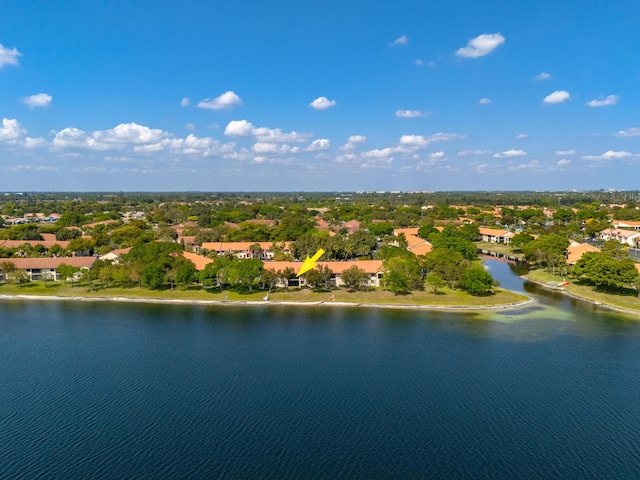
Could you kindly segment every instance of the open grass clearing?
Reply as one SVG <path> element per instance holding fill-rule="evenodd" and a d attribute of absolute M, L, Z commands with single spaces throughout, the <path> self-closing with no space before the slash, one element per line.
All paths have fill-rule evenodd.
<path fill-rule="evenodd" d="M 514 253 L 511 247 L 507 245 L 495 243 L 479 241 L 480 242 L 474 242 L 478 249 L 480 249 L 498 253 L 504 255 L 506 255 L 520 259 L 524 259 L 524 255 L 521 253 Z"/>
<path fill-rule="evenodd" d="M 564 277 L 552 274 L 543 270 L 532 270 L 526 277 L 532 280 L 543 283 L 554 281 L 557 282 L 567 281 L 570 283 L 563 287 L 568 292 L 574 295 L 585 299 L 619 308 L 622 308 L 636 311 L 640 313 L 640 301 L 635 290 L 627 289 L 623 290 L 619 293 L 597 291 L 593 286 L 575 283 L 571 277 Z"/>

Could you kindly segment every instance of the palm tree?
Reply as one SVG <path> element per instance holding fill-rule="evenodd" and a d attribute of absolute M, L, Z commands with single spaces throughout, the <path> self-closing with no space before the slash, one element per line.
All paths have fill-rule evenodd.
<path fill-rule="evenodd" d="M 292 267 L 287 267 L 283 270 L 279 270 L 278 273 L 278 278 L 282 280 L 286 291 L 287 289 L 288 291 L 289 283 L 289 279 L 293 277 L 295 275 L 295 271 Z"/>
<path fill-rule="evenodd" d="M 251 253 L 251 258 L 260 258 L 262 252 L 262 248 L 259 243 L 255 243 L 251 245 L 250 244 L 249 249 Z"/>

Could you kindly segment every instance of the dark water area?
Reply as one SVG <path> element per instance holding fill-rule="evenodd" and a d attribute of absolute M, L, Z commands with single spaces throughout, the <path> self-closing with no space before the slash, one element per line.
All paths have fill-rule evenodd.
<path fill-rule="evenodd" d="M 349 308 L 223 307 L 24 301 L 0 301 L 0 478 L 8 478 L 540 478 L 640 478 L 640 322 L 562 296 L 539 291 L 517 277 L 507 264 L 491 261 L 491 272 L 506 288 L 528 292 L 536 301 L 520 309 L 478 313 L 457 313 Z"/>

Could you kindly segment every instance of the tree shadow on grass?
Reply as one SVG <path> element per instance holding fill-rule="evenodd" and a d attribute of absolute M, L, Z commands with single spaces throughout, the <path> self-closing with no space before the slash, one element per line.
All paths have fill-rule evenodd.
<path fill-rule="evenodd" d="M 638 290 L 632 288 L 622 287 L 600 286 L 595 285 L 587 279 L 579 279 L 572 282 L 575 284 L 581 286 L 589 287 L 593 288 L 595 292 L 601 293 L 614 296 L 623 297 L 638 297 Z"/>

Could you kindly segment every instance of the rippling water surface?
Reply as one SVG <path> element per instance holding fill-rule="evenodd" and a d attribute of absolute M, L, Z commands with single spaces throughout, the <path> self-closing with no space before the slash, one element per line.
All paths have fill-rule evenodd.
<path fill-rule="evenodd" d="M 521 309 L 479 314 L 378 310 L 265 307 L 251 308 L 8 301 L 0 302 L 0 478 L 484 478 L 640 478 L 640 322 L 602 311 L 560 296 L 536 296 L 536 302 Z M 505 266 L 491 262 L 492 273 L 505 276 Z M 533 290 L 533 286 L 518 284 L 511 288 Z"/>

